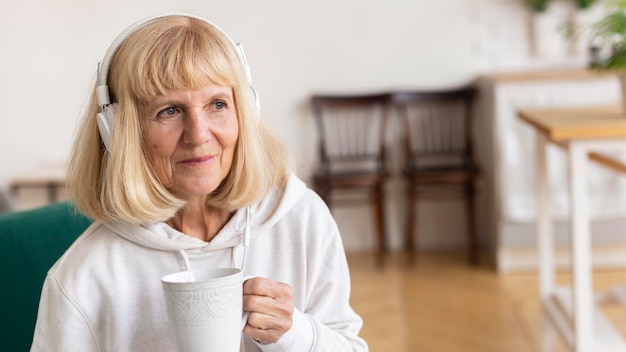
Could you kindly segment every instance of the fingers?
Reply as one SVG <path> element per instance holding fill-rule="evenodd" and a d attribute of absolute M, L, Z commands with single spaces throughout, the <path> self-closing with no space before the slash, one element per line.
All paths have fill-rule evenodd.
<path fill-rule="evenodd" d="M 244 329 L 244 332 L 259 342 L 265 344 L 274 343 L 278 341 L 282 335 L 291 328 L 294 305 L 293 300 L 293 290 L 289 285 L 269 279 L 256 277 L 245 282 L 244 286 L 243 309 L 250 312 L 248 323 Z"/>

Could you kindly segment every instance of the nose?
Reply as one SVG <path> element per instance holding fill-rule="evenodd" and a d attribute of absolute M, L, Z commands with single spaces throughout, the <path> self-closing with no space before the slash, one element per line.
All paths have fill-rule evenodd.
<path fill-rule="evenodd" d="M 187 144 L 196 145 L 201 145 L 212 139 L 212 134 L 209 122 L 208 117 L 204 116 L 203 112 L 194 109 L 189 111 L 188 110 L 184 119 L 184 125 L 183 142 Z"/>

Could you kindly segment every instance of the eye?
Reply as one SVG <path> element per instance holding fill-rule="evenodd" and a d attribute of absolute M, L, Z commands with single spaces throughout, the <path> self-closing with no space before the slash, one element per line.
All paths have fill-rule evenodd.
<path fill-rule="evenodd" d="M 162 118 L 169 118 L 175 116 L 179 111 L 179 109 L 173 106 L 171 106 L 162 110 L 157 113 L 157 117 Z"/>
<path fill-rule="evenodd" d="M 213 107 L 217 110 L 221 110 L 226 108 L 227 106 L 225 102 L 221 101 L 218 101 L 213 103 Z"/>

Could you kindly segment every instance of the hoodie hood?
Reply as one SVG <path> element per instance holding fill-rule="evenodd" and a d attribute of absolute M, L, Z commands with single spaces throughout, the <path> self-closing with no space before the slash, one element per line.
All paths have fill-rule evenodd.
<path fill-rule="evenodd" d="M 276 187 L 271 190 L 259 201 L 247 207 L 238 209 L 233 216 L 214 238 L 209 243 L 186 235 L 163 222 L 144 225 L 130 224 L 122 221 L 108 222 L 103 225 L 120 236 L 145 247 L 168 251 L 181 251 L 198 249 L 210 251 L 236 247 L 243 243 L 244 230 L 248 225 L 250 239 L 254 239 L 255 235 L 273 225 L 289 212 L 303 195 L 306 189 L 305 183 L 292 173 L 284 189 Z"/>

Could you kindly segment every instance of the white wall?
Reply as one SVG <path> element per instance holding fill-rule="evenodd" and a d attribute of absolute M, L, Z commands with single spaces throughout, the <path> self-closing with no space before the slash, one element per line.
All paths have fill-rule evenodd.
<path fill-rule="evenodd" d="M 307 106 L 307 98 L 314 92 L 362 92 L 401 88 L 436 88 L 462 85 L 472 80 L 482 71 L 506 68 L 506 62 L 498 59 L 518 50 L 525 59 L 526 44 L 502 36 L 497 26 L 510 22 L 508 34 L 519 37 L 527 15 L 521 0 L 328 0 L 306 1 L 280 0 L 248 1 L 182 0 L 110 0 L 105 2 L 78 0 L 4 0 L 0 22 L 0 46 L 2 50 L 0 70 L 0 101 L 2 108 L 0 134 L 0 189 L 7 187 L 11 178 L 45 164 L 63 161 L 69 153 L 75 129 L 89 95 L 97 64 L 116 35 L 128 25 L 141 18 L 165 12 L 178 11 L 190 12 L 211 19 L 244 45 L 252 70 L 254 85 L 261 94 L 264 116 L 278 131 L 298 161 L 298 174 L 307 181 L 315 162 L 315 135 L 313 122 Z M 344 232 L 347 247 L 356 249 L 368 247 L 372 237 L 369 227 L 363 228 L 354 220 L 370 210 L 366 209 L 337 210 L 337 218 Z M 397 181 L 390 186 L 392 246 L 398 247 L 403 226 L 401 194 L 401 185 Z M 452 232 L 437 228 L 423 240 L 433 246 L 463 243 L 462 226 L 453 225 Z M 451 233 L 452 239 L 437 240 L 440 233 Z M 428 209 L 436 219 L 441 212 L 432 206 Z M 513 17 L 500 17 L 506 11 L 516 11 Z M 460 215 L 460 208 L 453 204 L 452 214 Z"/>

